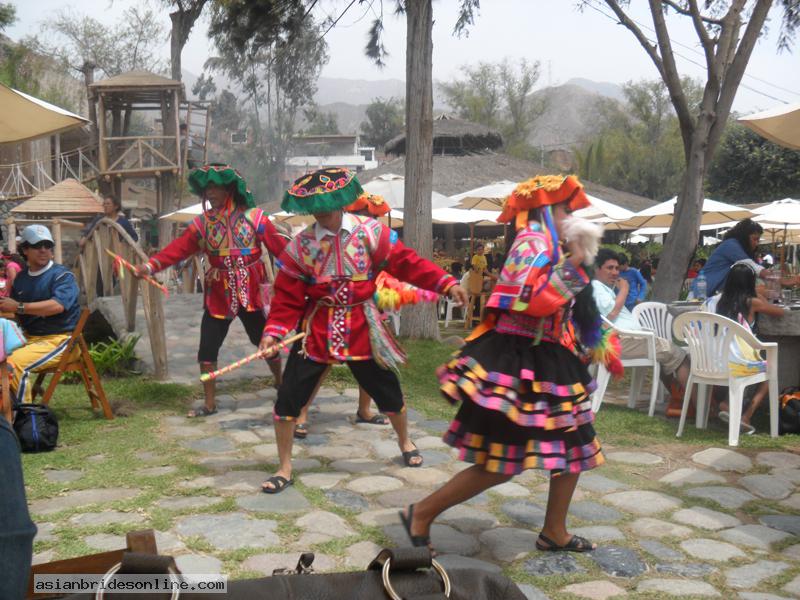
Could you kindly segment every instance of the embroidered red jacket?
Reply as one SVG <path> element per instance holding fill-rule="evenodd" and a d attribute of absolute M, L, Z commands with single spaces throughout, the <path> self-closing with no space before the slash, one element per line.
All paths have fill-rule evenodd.
<path fill-rule="evenodd" d="M 262 242 L 273 256 L 279 256 L 288 242 L 277 230 L 263 211 L 257 208 L 243 210 L 237 207 L 230 210 L 210 211 L 195 218 L 180 236 L 148 260 L 153 272 L 158 272 L 201 251 L 205 252 L 210 266 L 205 275 L 204 306 L 214 318 L 233 318 L 240 310 L 251 311 L 261 310 L 263 305 L 261 286 L 266 280 L 266 270 L 262 260 Z"/>
<path fill-rule="evenodd" d="M 277 276 L 265 334 L 280 339 L 307 320 L 311 319 L 306 348 L 309 357 L 318 362 L 330 362 L 373 359 L 368 321 L 378 312 L 373 297 L 376 289 L 375 278 L 381 270 L 418 287 L 439 293 L 446 293 L 457 281 L 432 262 L 421 257 L 397 240 L 397 233 L 371 218 L 344 213 L 341 230 L 335 235 L 315 225 L 307 228 L 287 245 L 278 262 L 280 270 Z"/>

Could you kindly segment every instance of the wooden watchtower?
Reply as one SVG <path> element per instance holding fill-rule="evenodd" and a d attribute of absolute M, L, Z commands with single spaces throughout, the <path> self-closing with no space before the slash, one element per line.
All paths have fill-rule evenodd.
<path fill-rule="evenodd" d="M 92 99 L 96 104 L 98 141 L 98 180 L 101 187 L 112 188 L 118 195 L 124 178 L 156 178 L 158 214 L 168 210 L 172 210 L 177 182 L 183 175 L 185 159 L 181 151 L 182 143 L 180 127 L 181 104 L 184 98 L 184 88 L 181 82 L 144 71 L 132 71 L 89 84 Z M 139 129 L 131 134 L 132 125 Z M 154 111 L 159 117 L 153 118 Z M 150 130 L 143 132 L 143 127 Z"/>

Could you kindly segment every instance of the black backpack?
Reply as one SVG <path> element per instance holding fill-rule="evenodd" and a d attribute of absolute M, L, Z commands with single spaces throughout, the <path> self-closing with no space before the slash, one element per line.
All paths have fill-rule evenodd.
<path fill-rule="evenodd" d="M 796 434 L 800 433 L 800 388 L 796 387 L 789 387 L 782 390 L 779 396 L 780 401 L 779 418 L 779 430 L 781 435 L 786 434 Z"/>
<path fill-rule="evenodd" d="M 41 404 L 20 404 L 16 407 L 16 413 L 13 426 L 18 438 L 23 452 L 39 452 L 53 450 L 57 444 L 59 427 L 55 414 L 48 406 Z"/>

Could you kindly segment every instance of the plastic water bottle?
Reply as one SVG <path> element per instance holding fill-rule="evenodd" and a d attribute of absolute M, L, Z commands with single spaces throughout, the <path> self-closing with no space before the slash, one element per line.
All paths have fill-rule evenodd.
<path fill-rule="evenodd" d="M 697 276 L 695 280 L 695 295 L 696 299 L 703 301 L 707 298 L 707 282 L 705 277 L 701 271 Z"/>

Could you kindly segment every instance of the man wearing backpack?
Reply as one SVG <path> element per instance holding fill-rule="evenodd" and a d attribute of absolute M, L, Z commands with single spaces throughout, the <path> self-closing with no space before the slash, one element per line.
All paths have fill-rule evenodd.
<path fill-rule="evenodd" d="M 26 227 L 21 234 L 20 249 L 28 265 L 15 278 L 10 297 L 0 299 L 0 312 L 16 314 L 18 322 L 26 337 L 26 344 L 12 353 L 8 359 L 11 369 L 10 387 L 18 403 L 32 403 L 32 389 L 31 374 L 55 365 L 60 359 L 66 347 L 71 334 L 79 321 L 80 309 L 78 301 L 79 291 L 74 275 L 69 269 L 53 261 L 53 238 L 48 228 L 39 224 Z"/>

